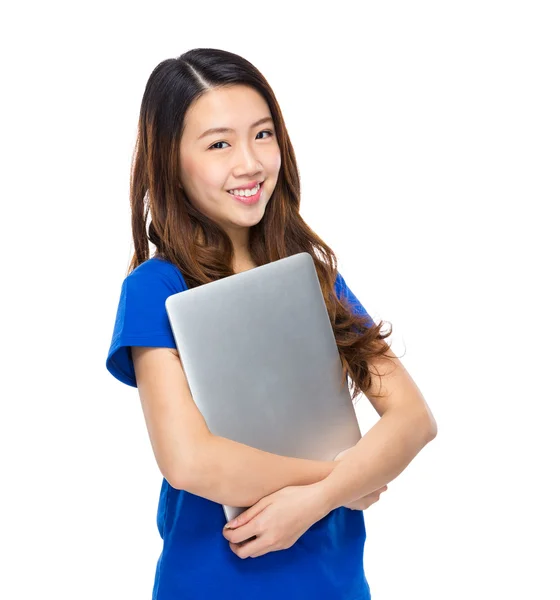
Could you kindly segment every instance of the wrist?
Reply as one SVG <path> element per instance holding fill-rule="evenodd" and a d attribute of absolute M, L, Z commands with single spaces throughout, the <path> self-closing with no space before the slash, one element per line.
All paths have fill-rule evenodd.
<path fill-rule="evenodd" d="M 326 478 L 316 483 L 312 484 L 315 494 L 315 500 L 316 512 L 319 520 L 327 515 L 336 508 L 331 486 L 327 482 L 328 476 Z"/>
<path fill-rule="evenodd" d="M 329 461 L 317 461 L 317 469 L 315 478 L 308 483 L 317 483 L 330 475 L 334 469 L 339 463 L 333 459 Z"/>

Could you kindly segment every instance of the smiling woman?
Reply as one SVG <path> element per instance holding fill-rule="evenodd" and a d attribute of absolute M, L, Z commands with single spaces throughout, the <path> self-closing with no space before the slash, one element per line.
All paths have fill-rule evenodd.
<path fill-rule="evenodd" d="M 402 464 L 405 453 L 395 452 L 387 439 L 373 434 L 359 452 L 357 444 L 341 461 L 313 461 L 272 454 L 211 434 L 196 405 L 178 356 L 164 302 L 171 295 L 305 251 L 312 255 L 344 372 L 352 387 L 352 401 L 362 391 L 381 403 L 381 389 L 372 387 L 378 364 L 396 359 L 385 340 L 392 331 L 382 332 L 383 320 L 375 324 L 338 271 L 335 252 L 305 223 L 300 213 L 300 181 L 296 159 L 279 105 L 266 79 L 250 62 L 230 52 L 198 48 L 159 63 L 148 79 L 141 105 L 130 192 L 134 254 L 122 286 L 106 367 L 119 381 L 137 387 L 154 455 L 163 476 L 156 522 L 164 544 L 154 577 L 154 600 L 242 598 L 246 600 L 307 599 L 367 600 L 371 597 L 363 566 L 365 527 L 363 511 L 350 508 L 366 506 L 379 497 L 364 478 L 377 445 L 387 449 L 391 472 Z M 428 436 L 427 421 L 410 401 L 397 412 L 387 410 L 382 435 L 408 439 L 407 456 Z M 243 528 L 224 535 L 225 517 L 221 504 L 250 507 Z M 333 476 L 344 483 L 346 497 L 363 488 L 362 498 L 349 498 L 348 505 L 331 505 L 331 485 L 319 486 Z M 157 248 L 150 257 L 149 241 Z"/>

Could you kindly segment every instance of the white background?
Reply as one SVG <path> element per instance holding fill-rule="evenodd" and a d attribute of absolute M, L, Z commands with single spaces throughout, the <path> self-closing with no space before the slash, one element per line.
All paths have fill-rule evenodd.
<path fill-rule="evenodd" d="M 558 3 L 537 1 L 274 3 L 241 1 L 234 3 L 28 3 L 2 10 L 2 131 L 2 387 L 1 450 L 3 490 L 1 502 L 2 598 L 149 599 L 161 543 L 155 521 L 161 477 L 154 459 L 136 390 L 116 381 L 105 367 L 120 289 L 132 251 L 129 216 L 128 179 L 141 96 L 148 77 L 159 62 L 196 47 L 215 47 L 241 54 L 264 73 L 279 99 L 302 174 L 302 216 L 334 250 L 345 280 L 373 317 L 393 324 L 392 346 L 422 391 L 437 420 L 439 433 L 367 512 L 366 572 L 375 600 L 560 598 L 560 586 L 552 571 L 559 563 L 558 477 L 559 327 L 558 307 L 560 107 Z M 378 418 L 364 396 L 357 404 L 361 428 L 366 431 Z"/>

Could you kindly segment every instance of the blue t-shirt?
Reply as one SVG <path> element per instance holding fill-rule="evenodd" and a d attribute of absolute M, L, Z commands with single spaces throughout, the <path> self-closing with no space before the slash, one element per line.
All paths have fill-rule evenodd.
<path fill-rule="evenodd" d="M 363 553 L 366 534 L 363 512 L 339 507 L 311 526 L 290 548 L 268 553 L 259 557 L 242 559 L 232 552 L 222 532 L 226 519 L 221 504 L 173 487 L 163 478 L 157 512 L 157 526 L 163 541 L 163 547 L 156 568 L 152 600 L 272 600 L 288 598 L 292 600 L 366 600 L 372 598 L 363 567 Z M 177 348 L 165 308 L 165 301 L 168 296 L 188 289 L 183 277 L 176 265 L 157 257 L 152 257 L 137 267 L 123 282 L 106 367 L 119 381 L 136 388 L 136 381 L 129 346 L 142 346 Z M 368 314 L 338 272 L 335 285 L 337 296 L 346 295 L 356 313 Z"/>

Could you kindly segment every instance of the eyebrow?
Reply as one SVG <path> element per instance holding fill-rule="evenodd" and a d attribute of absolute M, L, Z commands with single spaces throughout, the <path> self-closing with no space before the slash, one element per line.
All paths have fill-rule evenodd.
<path fill-rule="evenodd" d="M 230 128 L 224 127 L 218 127 L 212 128 L 207 130 L 199 136 L 198 136 L 197 140 L 207 136 L 218 133 L 227 133 L 234 132 L 234 130 Z M 265 117 L 260 119 L 251 125 L 251 129 L 266 122 L 272 122 L 273 124 L 273 119 L 270 117 Z"/>

